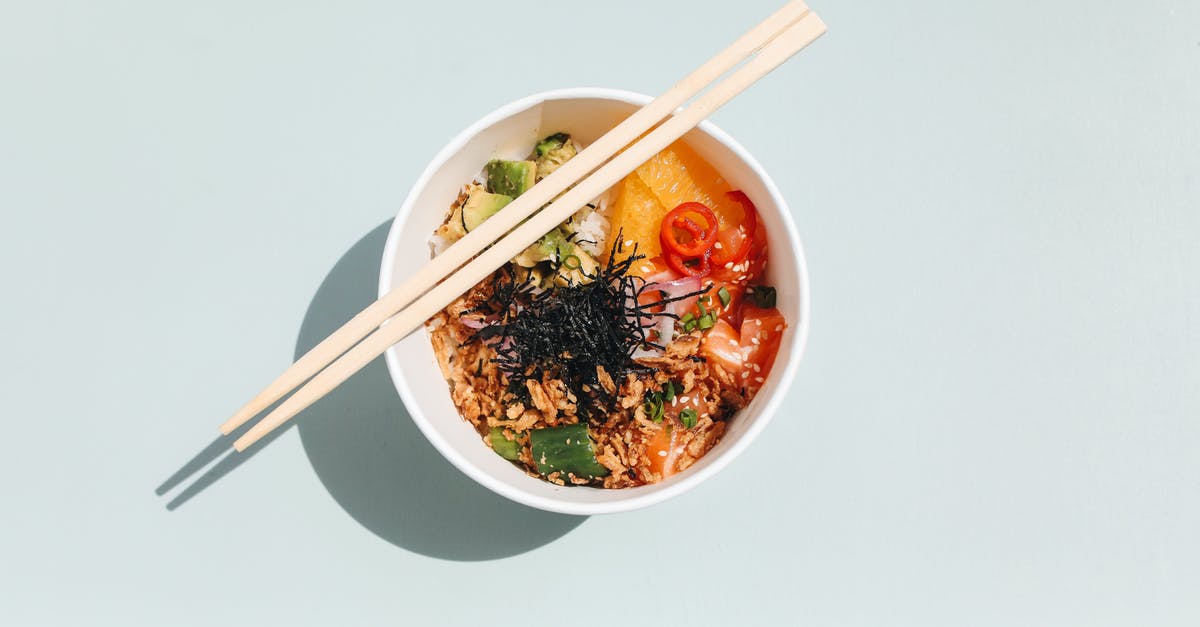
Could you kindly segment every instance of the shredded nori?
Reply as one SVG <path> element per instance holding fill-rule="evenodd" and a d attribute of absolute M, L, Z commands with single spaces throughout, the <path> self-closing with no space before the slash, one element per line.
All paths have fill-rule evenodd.
<path fill-rule="evenodd" d="M 529 281 L 519 282 L 506 270 L 493 276 L 493 295 L 489 302 L 477 307 L 476 312 L 486 306 L 499 322 L 478 330 L 472 338 L 493 343 L 496 356 L 493 360 L 508 379 L 508 392 L 525 402 L 529 402 L 526 380 L 561 379 L 576 397 L 580 415 L 586 418 L 595 411 L 605 415 L 614 399 L 599 382 L 597 367 L 601 366 L 611 376 L 618 387 L 627 374 L 651 370 L 636 363 L 632 357 L 639 348 L 650 347 L 665 348 L 651 341 L 647 333 L 650 321 L 657 316 L 679 317 L 659 310 L 663 305 L 701 294 L 703 290 L 671 298 L 659 298 L 651 302 L 639 303 L 647 284 L 642 277 L 627 274 L 633 263 L 646 257 L 637 253 L 637 245 L 622 260 L 617 257 L 623 251 L 622 238 L 619 232 L 607 262 L 586 276 L 588 280 L 550 288 L 537 292 Z"/>

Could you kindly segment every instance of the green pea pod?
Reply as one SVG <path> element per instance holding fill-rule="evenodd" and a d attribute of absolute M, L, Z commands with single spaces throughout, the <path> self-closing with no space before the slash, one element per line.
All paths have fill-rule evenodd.
<path fill-rule="evenodd" d="M 572 473 L 578 477 L 592 479 L 609 475 L 609 471 L 597 461 L 585 424 L 575 424 L 557 427 L 538 429 L 530 432 L 532 455 L 540 473 L 545 476 L 555 472 Z"/>
<path fill-rule="evenodd" d="M 504 429 L 499 427 L 493 427 L 490 431 L 490 440 L 493 450 L 499 455 L 505 459 L 512 460 L 518 460 L 520 455 L 520 444 L 513 440 L 508 440 L 503 433 Z"/>

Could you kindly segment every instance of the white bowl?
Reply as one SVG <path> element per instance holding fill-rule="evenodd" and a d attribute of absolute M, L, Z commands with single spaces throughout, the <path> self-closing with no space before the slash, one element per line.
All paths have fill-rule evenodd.
<path fill-rule="evenodd" d="M 642 508 L 686 492 L 724 468 L 752 442 L 774 415 L 802 358 L 809 329 L 809 287 L 803 250 L 785 200 L 763 169 L 739 143 L 708 121 L 687 135 L 685 140 L 755 203 L 769 236 L 768 283 L 777 287 L 779 309 L 789 322 L 775 364 L 757 397 L 731 419 L 723 440 L 692 467 L 658 484 L 617 490 L 558 486 L 529 476 L 485 446 L 475 431 L 456 411 L 424 330 L 417 331 L 387 351 L 385 359 L 396 388 L 415 423 L 438 451 L 467 476 L 506 498 L 540 509 L 575 515 L 610 513 Z M 588 144 L 652 98 L 640 94 L 610 89 L 576 88 L 536 94 L 496 109 L 455 136 L 425 169 L 404 201 L 391 228 L 382 260 L 379 293 L 387 293 L 430 258 L 429 238 L 465 183 L 476 177 L 485 162 L 492 157 L 523 158 L 537 140 L 552 132 L 563 131 Z"/>

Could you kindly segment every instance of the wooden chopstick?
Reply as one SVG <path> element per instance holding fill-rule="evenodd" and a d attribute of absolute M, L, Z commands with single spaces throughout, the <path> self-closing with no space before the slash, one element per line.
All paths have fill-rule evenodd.
<path fill-rule="evenodd" d="M 686 108 L 663 123 L 554 201 L 413 302 L 319 373 L 236 441 L 233 448 L 241 452 L 326 394 L 461 295 L 567 218 L 579 208 L 614 185 L 639 166 L 688 132 L 717 109 L 822 35 L 827 27 L 815 13 L 807 12 L 741 67 Z M 492 236 L 503 234 L 502 225 L 489 228 Z M 493 216 L 474 232 L 484 231 L 493 220 Z"/>
<path fill-rule="evenodd" d="M 296 361 L 276 379 L 220 426 L 221 432 L 227 435 L 315 374 L 457 268 L 469 260 L 498 237 L 510 230 L 616 154 L 682 105 L 717 78 L 760 49 L 810 11 L 802 1 L 795 0 L 787 4 L 653 101 L 637 111 L 503 209 L 487 220 L 488 229 L 476 229 L 457 241 L 397 287 L 358 314 Z"/>

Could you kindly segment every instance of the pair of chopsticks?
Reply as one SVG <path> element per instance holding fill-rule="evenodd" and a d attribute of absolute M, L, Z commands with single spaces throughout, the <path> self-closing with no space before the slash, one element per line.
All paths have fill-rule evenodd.
<path fill-rule="evenodd" d="M 308 382 L 235 441 L 234 448 L 241 452 L 326 394 L 567 218 L 707 118 L 710 114 L 822 35 L 827 27 L 802 1 L 793 0 L 646 106 L 644 106 L 432 260 L 403 283 L 358 314 L 299 359 L 219 428 L 226 436 L 298 386 Z M 743 61 L 743 65 L 682 110 L 675 110 Z"/>

